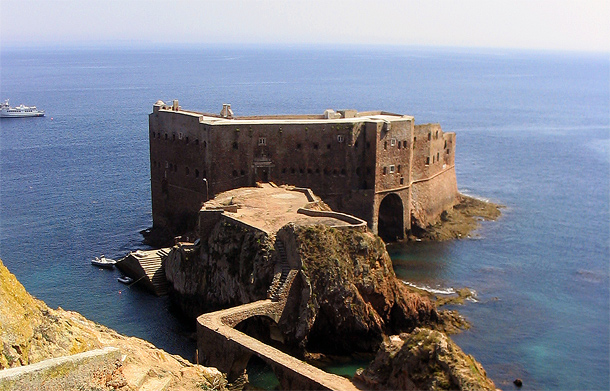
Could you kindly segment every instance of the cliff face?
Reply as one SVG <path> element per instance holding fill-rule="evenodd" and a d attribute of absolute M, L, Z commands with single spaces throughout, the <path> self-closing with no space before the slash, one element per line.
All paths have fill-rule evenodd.
<path fill-rule="evenodd" d="M 355 378 L 364 383 L 367 389 L 388 390 L 459 390 L 463 391 L 488 390 L 492 391 L 496 390 L 494 383 L 487 376 L 481 365 L 471 356 L 466 354 L 444 334 L 433 330 L 416 328 L 411 334 L 401 334 L 390 337 L 389 341 L 382 344 L 374 361 L 364 371 L 357 374 Z"/>
<path fill-rule="evenodd" d="M 55 310 L 48 307 L 41 301 L 34 299 L 0 261 L 0 364 L 0 369 L 22 366 L 57 357 L 64 356 L 109 346 L 118 348 L 125 359 L 117 364 L 112 377 L 102 379 L 92 378 L 87 384 L 83 384 L 83 389 L 110 390 L 133 390 L 145 387 L 149 378 L 153 383 L 163 379 L 169 391 L 181 391 L 207 389 L 224 389 L 226 381 L 218 370 L 192 364 L 178 356 L 171 355 L 147 342 L 137 338 L 123 336 L 112 330 L 88 320 L 78 313 L 59 309 Z"/>
<path fill-rule="evenodd" d="M 165 263 L 165 272 L 170 284 L 170 295 L 182 311 L 193 318 L 211 310 L 229 307 L 267 298 L 267 291 L 282 269 L 275 241 L 280 241 L 285 249 L 287 267 L 299 272 L 293 283 L 288 303 L 278 324 L 284 343 L 292 349 L 330 353 L 343 353 L 376 350 L 385 335 L 409 330 L 424 323 L 437 320 L 436 310 L 427 298 L 407 291 L 402 283 L 395 277 L 389 256 L 381 239 L 371 233 L 356 229 L 335 229 L 324 225 L 306 226 L 286 225 L 272 238 L 261 231 L 221 219 L 211 231 L 211 235 L 196 248 L 177 247 L 173 249 Z"/>
<path fill-rule="evenodd" d="M 385 245 L 379 237 L 367 231 L 337 229 L 319 225 L 302 227 L 288 226 L 277 237 L 290 236 L 294 237 L 294 251 L 301 267 L 301 301 L 293 335 L 300 345 L 310 350 L 332 353 L 343 353 L 357 351 L 375 351 L 384 335 L 402 331 L 411 331 L 415 326 L 438 319 L 435 307 L 429 300 L 415 293 L 408 292 L 395 276 Z"/>
<path fill-rule="evenodd" d="M 212 230 L 208 238 L 202 239 L 201 245 L 193 248 L 173 248 L 164 264 L 165 273 L 170 285 L 170 296 L 172 300 L 185 315 L 195 318 L 203 313 L 218 309 L 230 307 L 266 298 L 268 289 L 273 278 L 274 265 L 271 259 L 273 251 L 273 243 L 267 234 L 260 230 L 221 220 Z"/>

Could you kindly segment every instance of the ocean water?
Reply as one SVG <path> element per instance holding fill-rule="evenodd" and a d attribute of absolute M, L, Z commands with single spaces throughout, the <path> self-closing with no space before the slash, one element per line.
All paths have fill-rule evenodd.
<path fill-rule="evenodd" d="M 398 276 L 410 283 L 442 291 L 467 286 L 477 292 L 476 300 L 458 308 L 473 324 L 472 329 L 453 337 L 464 350 L 478 359 L 499 387 L 512 390 L 514 378 L 523 378 L 525 389 L 574 390 L 609 390 L 610 258 L 610 61 L 607 54 L 412 48 L 341 48 L 151 47 L 129 49 L 1 50 L 0 98 L 46 109 L 46 118 L 0 120 L 0 258 L 32 294 L 53 306 L 73 310 L 126 334 L 144 338 L 167 350 L 191 358 L 195 352 L 190 329 L 171 314 L 167 301 L 117 283 L 117 271 L 100 270 L 88 264 L 91 258 L 102 253 L 115 258 L 142 247 L 140 230 L 151 226 L 147 116 L 156 100 L 179 99 L 183 108 L 215 112 L 229 102 L 237 115 L 303 113 L 320 113 L 327 108 L 381 109 L 415 116 L 416 123 L 439 122 L 444 130 L 457 133 L 456 172 L 461 192 L 504 204 L 503 216 L 496 222 L 484 222 L 474 238 L 440 243 L 397 244 L 389 247 Z"/>

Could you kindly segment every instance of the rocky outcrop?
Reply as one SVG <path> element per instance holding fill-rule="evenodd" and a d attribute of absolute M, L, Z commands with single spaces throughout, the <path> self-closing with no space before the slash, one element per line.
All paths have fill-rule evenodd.
<path fill-rule="evenodd" d="M 169 295 L 173 303 L 187 316 L 193 319 L 205 312 L 231 307 L 267 298 L 267 292 L 273 279 L 274 263 L 271 258 L 274 252 L 272 239 L 263 231 L 235 222 L 221 220 L 213 228 L 209 237 L 201 239 L 201 245 L 189 247 L 174 247 L 168 256 L 164 265 L 166 277 L 170 285 Z"/>
<path fill-rule="evenodd" d="M 417 328 L 411 333 L 391 336 L 387 342 L 382 343 L 375 359 L 367 368 L 356 375 L 356 379 L 365 384 L 367 389 L 386 390 L 459 390 L 463 391 L 496 390 L 494 383 L 487 376 L 481 365 L 471 356 L 466 354 L 444 334 L 440 332 L 422 328 Z"/>
<path fill-rule="evenodd" d="M 293 236 L 295 254 L 301 267 L 301 297 L 298 314 L 293 325 L 294 336 L 301 346 L 309 350 L 331 353 L 347 353 L 357 351 L 375 351 L 384 335 L 404 331 L 410 331 L 416 326 L 438 320 L 434 305 L 426 298 L 408 291 L 396 277 L 384 243 L 379 237 L 369 232 L 346 229 L 337 229 L 322 225 L 301 227 L 290 225 L 284 228 L 284 236 Z M 280 230 L 278 237 L 283 236 Z"/>
<path fill-rule="evenodd" d="M 501 214 L 500 210 L 503 206 L 475 198 L 459 194 L 456 205 L 442 212 L 436 220 L 430 221 L 418 219 L 413 219 L 411 230 L 409 233 L 409 240 L 428 240 L 441 241 L 455 239 L 466 238 L 472 235 L 479 227 L 482 220 L 490 221 L 499 218 Z"/>
<path fill-rule="evenodd" d="M 32 297 L 0 261 L 0 362 L 0 369 L 21 366 L 39 362 L 47 359 L 70 355 L 104 347 L 114 347 L 119 349 L 124 359 L 116 364 L 116 370 L 109 377 L 88 379 L 87 385 L 97 390 L 137 390 L 149 384 L 165 384 L 167 390 L 181 391 L 207 389 L 223 389 L 227 381 L 218 370 L 193 364 L 178 356 L 170 354 L 141 339 L 124 336 L 112 330 L 93 322 L 74 312 L 49 308 L 43 302 Z"/>

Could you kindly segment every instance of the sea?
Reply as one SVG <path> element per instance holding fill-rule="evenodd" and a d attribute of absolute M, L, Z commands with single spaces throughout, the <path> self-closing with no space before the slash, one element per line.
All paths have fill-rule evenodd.
<path fill-rule="evenodd" d="M 610 390 L 610 287 L 610 55 L 606 53 L 525 51 L 521 50 L 409 47 L 303 46 L 134 46 L 121 47 L 0 49 L 0 98 L 14 106 L 23 103 L 47 111 L 43 118 L 2 119 L 0 123 L 0 257 L 31 294 L 52 306 L 72 310 L 127 335 L 143 338 L 166 350 L 194 359 L 193 327 L 174 314 L 166 298 L 157 298 L 139 289 L 117 283 L 118 271 L 99 270 L 88 262 L 97 255 L 119 258 L 131 250 L 146 249 L 140 231 L 152 225 L 147 117 L 156 101 L 177 99 L 184 109 L 219 113 L 223 103 L 230 103 L 236 115 L 321 113 L 326 109 L 382 110 L 415 116 L 415 123 L 440 123 L 444 132 L 456 132 L 456 173 L 460 192 L 504 205 L 500 219 L 484 223 L 471 237 L 445 242 L 398 243 L 388 246 L 397 275 L 407 283 L 443 294 L 465 287 L 476 292 L 473 299 L 454 307 L 470 321 L 472 328 L 453 337 L 462 349 L 479 360 L 498 387 L 509 391 L 515 378 L 523 379 L 523 390 Z"/>

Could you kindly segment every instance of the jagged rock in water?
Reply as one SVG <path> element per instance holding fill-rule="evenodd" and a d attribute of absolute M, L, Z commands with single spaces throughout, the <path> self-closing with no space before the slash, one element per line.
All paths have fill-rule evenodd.
<path fill-rule="evenodd" d="M 458 390 L 465 391 L 488 390 L 496 391 L 496 388 L 492 380 L 488 378 L 482 366 L 471 356 L 464 353 L 451 339 L 441 332 L 423 328 L 415 328 L 412 333 L 391 336 L 387 342 L 382 343 L 374 361 L 363 371 L 357 373 L 356 379 L 365 384 L 367 389 L 388 390 Z"/>

